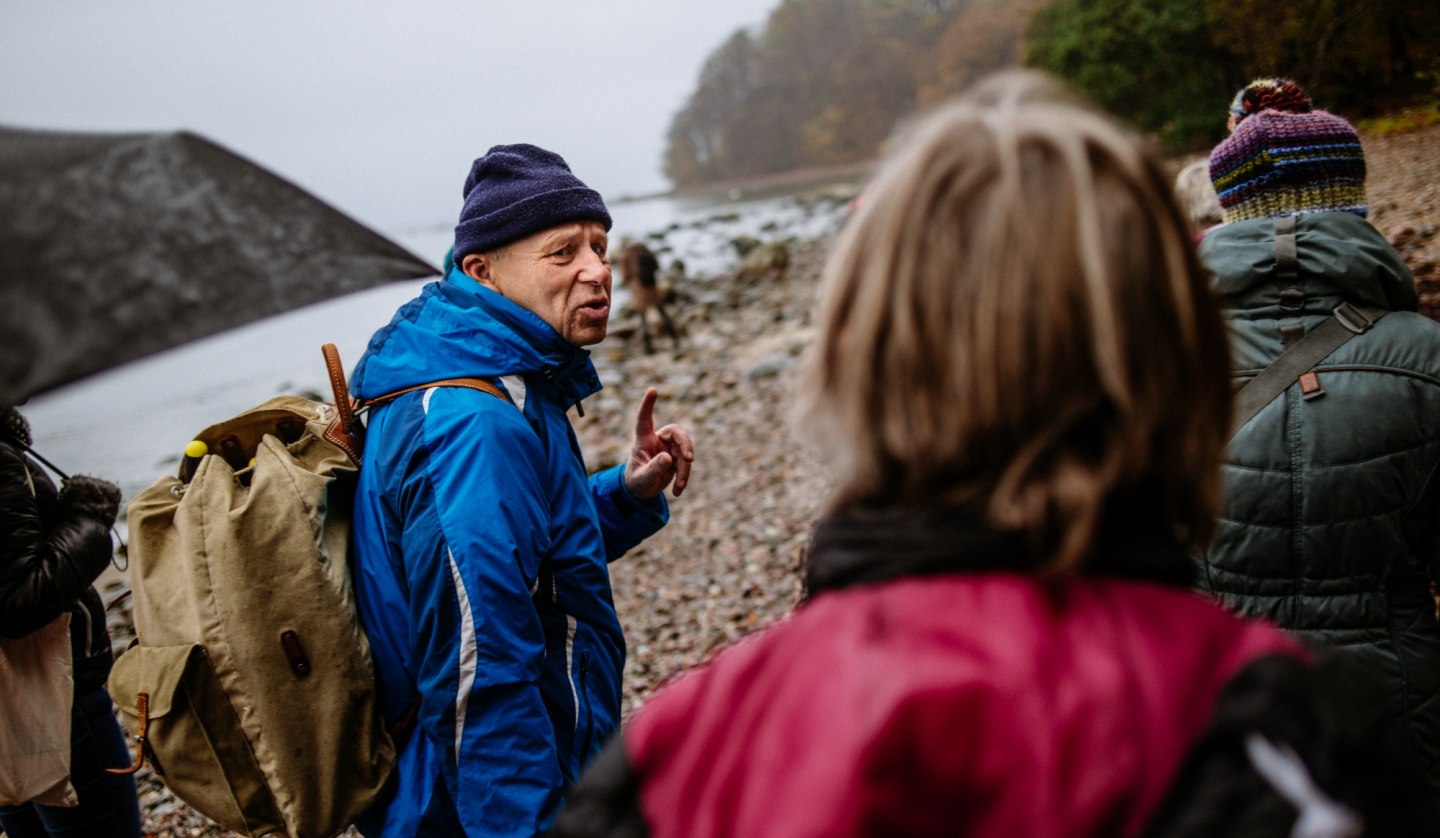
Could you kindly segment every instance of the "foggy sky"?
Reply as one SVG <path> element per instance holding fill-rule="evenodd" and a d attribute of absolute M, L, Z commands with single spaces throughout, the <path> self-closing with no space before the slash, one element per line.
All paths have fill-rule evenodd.
<path fill-rule="evenodd" d="M 509 2 L 445 0 L 165 0 L 3 0 L 0 4 L 0 123 L 19 127 L 98 131 L 193 130 L 280 173 L 361 220 L 389 234 L 453 223 L 469 162 L 496 143 L 531 142 L 561 153 L 580 177 L 610 199 L 665 189 L 660 162 L 671 117 L 694 89 L 702 61 L 737 28 L 761 25 L 779 0 L 513 0 Z"/>

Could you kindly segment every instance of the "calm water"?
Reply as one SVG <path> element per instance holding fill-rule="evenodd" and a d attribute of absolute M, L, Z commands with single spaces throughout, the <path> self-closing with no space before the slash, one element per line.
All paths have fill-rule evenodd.
<path fill-rule="evenodd" d="M 328 394 L 329 387 L 320 347 L 325 342 L 335 343 L 347 367 L 358 359 L 373 332 L 424 285 L 424 280 L 391 284 L 281 315 L 133 363 L 31 400 L 22 410 L 33 426 L 36 450 L 65 471 L 105 477 L 120 484 L 127 500 L 162 475 L 174 471 L 182 448 L 198 430 L 281 393 L 308 390 Z M 624 236 L 647 240 L 667 267 L 674 259 L 683 259 L 690 277 L 713 275 L 734 268 L 736 258 L 730 240 L 747 234 L 763 240 L 824 235 L 836 228 L 844 202 L 781 195 L 752 200 L 739 196 L 687 200 L 659 198 L 613 204 L 612 242 Z M 448 226 L 390 235 L 438 266 L 453 235 Z"/>

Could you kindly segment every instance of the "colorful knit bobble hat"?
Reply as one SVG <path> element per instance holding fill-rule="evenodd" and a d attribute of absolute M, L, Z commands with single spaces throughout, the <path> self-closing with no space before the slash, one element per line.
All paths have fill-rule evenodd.
<path fill-rule="evenodd" d="M 1295 113 L 1309 113 L 1313 108 L 1312 101 L 1302 87 L 1292 80 L 1285 78 L 1258 78 L 1236 93 L 1229 108 L 1233 131 L 1246 117 L 1264 110 L 1277 110 Z"/>
<path fill-rule="evenodd" d="M 608 231 L 612 225 L 611 217 L 600 195 L 577 178 L 560 155 L 530 144 L 496 145 L 474 162 L 464 187 L 464 203 L 455 232 L 453 259 L 457 265 L 470 253 L 485 253 L 559 224 L 581 221 L 597 221 Z"/>
<path fill-rule="evenodd" d="M 1364 216 L 1367 212 L 1364 184 L 1366 169 L 1359 135 L 1345 119 L 1322 110 L 1294 113 L 1269 108 L 1247 116 L 1211 153 L 1209 171 L 1227 223 L 1260 217 L 1275 217 L 1320 212 L 1348 211 Z"/>

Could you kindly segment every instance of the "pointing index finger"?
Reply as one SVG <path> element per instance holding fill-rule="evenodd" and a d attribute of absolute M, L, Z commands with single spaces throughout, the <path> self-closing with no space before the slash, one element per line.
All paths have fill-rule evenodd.
<path fill-rule="evenodd" d="M 637 440 L 646 438 L 654 434 L 654 421 L 653 414 L 658 395 L 657 388 L 649 387 L 642 398 L 636 417 L 635 436 Z"/>

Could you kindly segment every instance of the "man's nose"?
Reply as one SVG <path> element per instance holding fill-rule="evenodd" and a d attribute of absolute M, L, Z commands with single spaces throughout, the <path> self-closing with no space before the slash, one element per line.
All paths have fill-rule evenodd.
<path fill-rule="evenodd" d="M 593 284 L 601 284 L 611 276 L 611 268 L 601 255 L 587 249 L 579 276 L 579 281 Z"/>

